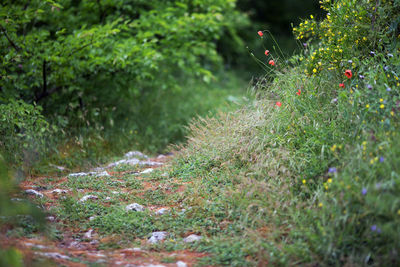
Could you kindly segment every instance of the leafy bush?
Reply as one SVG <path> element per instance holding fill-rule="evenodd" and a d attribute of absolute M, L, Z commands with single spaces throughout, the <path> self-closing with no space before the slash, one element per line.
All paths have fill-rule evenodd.
<path fill-rule="evenodd" d="M 41 107 L 36 107 L 26 103 L 21 100 L 10 100 L 9 104 L 0 104 L 0 135 L 1 139 L 0 144 L 0 150 L 5 153 L 7 161 L 15 162 L 20 164 L 25 163 L 28 167 L 32 161 L 32 157 L 36 154 L 42 151 L 45 147 L 45 139 L 48 135 L 50 131 L 49 125 L 41 113 Z"/>

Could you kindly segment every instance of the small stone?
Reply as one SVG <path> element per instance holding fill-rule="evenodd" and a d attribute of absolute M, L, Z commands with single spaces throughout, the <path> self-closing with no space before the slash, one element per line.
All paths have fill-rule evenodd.
<path fill-rule="evenodd" d="M 158 210 L 154 213 L 157 215 L 162 215 L 166 213 L 168 210 L 169 212 L 169 208 L 162 208 Z"/>
<path fill-rule="evenodd" d="M 181 261 L 177 261 L 176 263 L 177 267 L 187 267 L 187 264 L 185 262 Z"/>
<path fill-rule="evenodd" d="M 201 240 L 202 238 L 202 236 L 198 236 L 198 235 L 193 234 L 191 235 L 190 235 L 182 240 L 185 241 L 183 242 L 190 243 L 195 242 Z"/>
<path fill-rule="evenodd" d="M 146 174 L 150 173 L 154 171 L 154 169 L 150 168 L 146 169 L 143 171 L 139 173 L 141 174 Z"/>
<path fill-rule="evenodd" d="M 88 176 L 88 173 L 81 172 L 79 173 L 72 173 L 67 176 L 69 177 L 75 177 Z"/>
<path fill-rule="evenodd" d="M 53 216 L 49 216 L 45 218 L 47 219 L 47 220 L 51 222 L 55 221 L 55 217 Z"/>
<path fill-rule="evenodd" d="M 64 194 L 68 192 L 68 190 L 56 189 L 53 190 L 49 193 L 56 194 Z"/>
<path fill-rule="evenodd" d="M 92 245 L 96 245 L 100 243 L 98 240 L 93 240 L 89 243 Z"/>
<path fill-rule="evenodd" d="M 98 197 L 94 195 L 87 195 L 83 197 L 78 201 L 80 202 L 84 202 L 88 200 L 88 199 L 92 199 L 94 200 L 98 199 Z"/>
<path fill-rule="evenodd" d="M 107 171 L 104 171 L 100 172 L 90 172 L 86 173 L 82 172 L 78 173 L 72 173 L 67 176 L 69 177 L 74 177 L 91 176 L 98 176 L 96 177 L 110 176 Z"/>
<path fill-rule="evenodd" d="M 58 166 L 53 164 L 48 164 L 51 166 L 61 171 L 64 171 L 66 168 L 62 166 Z"/>
<path fill-rule="evenodd" d="M 148 160 L 149 161 L 143 161 L 139 162 L 139 165 L 142 166 L 160 166 L 164 164 L 162 163 L 156 162 Z"/>
<path fill-rule="evenodd" d="M 87 231 L 84 235 L 84 238 L 89 239 L 93 238 L 92 237 L 93 229 L 89 229 L 88 232 Z"/>
<path fill-rule="evenodd" d="M 96 173 L 95 176 L 102 177 L 106 176 L 110 176 L 110 174 L 106 171 L 101 171 L 103 172 Z"/>
<path fill-rule="evenodd" d="M 165 239 L 168 234 L 168 233 L 164 231 L 161 231 L 157 232 L 153 232 L 151 237 L 148 240 L 148 242 L 154 244 Z"/>
<path fill-rule="evenodd" d="M 71 258 L 65 255 L 59 254 L 61 253 L 51 252 L 35 252 L 35 254 L 46 257 L 56 259 L 61 259 L 68 260 Z"/>
<path fill-rule="evenodd" d="M 157 156 L 157 159 L 162 159 L 166 157 L 165 155 L 161 154 Z"/>
<path fill-rule="evenodd" d="M 27 189 L 29 190 L 25 190 L 25 193 L 29 195 L 34 195 L 34 196 L 42 198 L 44 195 L 42 193 L 36 192 L 38 191 L 31 189 Z"/>
<path fill-rule="evenodd" d="M 97 217 L 95 216 L 91 216 L 90 218 L 89 216 L 89 221 L 91 221 L 95 219 Z"/>
<path fill-rule="evenodd" d="M 141 152 L 139 151 L 129 151 L 131 152 L 127 152 L 125 155 L 125 158 L 131 159 L 132 158 L 138 157 L 147 159 L 149 157 L 147 156 Z"/>
<path fill-rule="evenodd" d="M 125 209 L 128 211 L 136 211 L 140 212 L 144 211 L 144 207 L 141 205 L 137 203 L 132 203 L 134 204 L 127 205 Z"/>

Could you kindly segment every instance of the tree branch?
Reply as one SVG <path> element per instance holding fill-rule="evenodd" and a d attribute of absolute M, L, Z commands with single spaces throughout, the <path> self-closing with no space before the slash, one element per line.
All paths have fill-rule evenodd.
<path fill-rule="evenodd" d="M 8 35 L 6 29 L 5 29 L 1 26 L 0 25 L 0 29 L 4 34 L 6 38 L 13 48 L 18 52 L 22 49 L 21 48 L 13 42 L 9 36 Z"/>

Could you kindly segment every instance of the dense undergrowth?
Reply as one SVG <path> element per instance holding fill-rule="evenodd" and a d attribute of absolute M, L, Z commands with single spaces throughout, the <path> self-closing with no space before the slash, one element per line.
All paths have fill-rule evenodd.
<path fill-rule="evenodd" d="M 212 1 L 169 1 L 165 2 L 136 0 L 94 1 L 48 0 L 44 1 L 6 0 L 0 4 L 0 57 L 1 61 L 0 78 L 0 149 L 7 162 L 15 166 L 26 165 L 23 170 L 30 171 L 35 161 L 57 155 L 55 162 L 69 168 L 82 165 L 82 160 L 97 161 L 103 155 L 121 152 L 121 147 L 135 147 L 153 152 L 162 151 L 168 143 L 182 140 L 184 135 L 183 125 L 197 114 L 206 114 L 211 107 L 223 102 L 230 93 L 223 90 L 225 86 L 239 88 L 241 85 L 227 85 L 226 81 L 238 81 L 219 74 L 224 82 L 216 83 L 218 73 L 222 71 L 222 52 L 217 51 L 218 40 L 224 35 L 235 40 L 241 40 L 236 35 L 236 28 L 248 24 L 248 18 L 235 9 L 235 1 L 230 0 Z M 206 86 L 216 88 L 211 94 L 215 101 L 205 93 Z M 65 156 L 79 155 L 77 159 Z"/>
<path fill-rule="evenodd" d="M 399 37 L 400 1 L 340 1 L 321 1 L 322 7 L 328 12 L 323 22 L 317 22 L 313 18 L 303 21 L 295 31 L 305 47 L 304 54 L 289 59 L 294 65 L 290 67 L 273 53 L 264 61 L 269 62 L 275 79 L 260 83 L 258 99 L 238 112 L 220 114 L 218 118 L 202 119 L 192 124 L 188 145 L 184 147 L 173 168 L 173 174 L 183 180 L 194 179 L 193 192 L 186 201 L 193 206 L 199 206 L 197 199 L 205 200 L 204 212 L 224 225 L 202 249 L 214 254 L 206 263 L 242 266 L 269 263 L 277 264 L 370 265 L 375 266 L 399 264 L 400 203 L 398 197 L 400 188 L 399 107 Z M 223 214 L 218 218 L 216 209 Z"/>

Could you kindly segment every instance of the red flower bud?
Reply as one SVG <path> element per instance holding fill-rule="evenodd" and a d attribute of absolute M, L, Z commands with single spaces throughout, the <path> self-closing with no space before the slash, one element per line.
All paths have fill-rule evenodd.
<path fill-rule="evenodd" d="M 268 56 L 269 54 L 269 50 L 265 50 L 265 55 Z"/>
<path fill-rule="evenodd" d="M 271 66 L 274 66 L 275 64 L 274 60 L 270 60 L 269 63 Z"/>
<path fill-rule="evenodd" d="M 344 88 L 345 88 L 345 87 L 344 83 L 341 83 L 340 82 L 339 87 Z"/>
<path fill-rule="evenodd" d="M 281 107 L 282 103 L 278 101 L 277 103 L 276 101 L 276 106 Z"/>
<path fill-rule="evenodd" d="M 262 31 L 258 31 L 258 34 L 261 38 L 263 36 L 263 32 Z"/>

